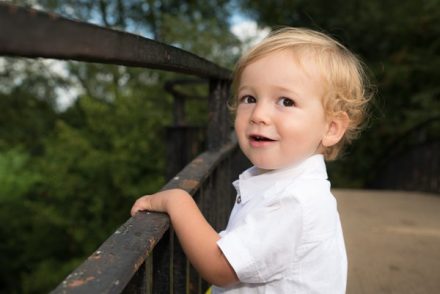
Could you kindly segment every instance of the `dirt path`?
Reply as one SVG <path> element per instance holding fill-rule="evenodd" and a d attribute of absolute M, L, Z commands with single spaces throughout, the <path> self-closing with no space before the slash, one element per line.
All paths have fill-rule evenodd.
<path fill-rule="evenodd" d="M 347 294 L 388 293 L 410 294 L 440 293 L 440 195 L 405 192 L 350 190 L 337 190 L 333 191 L 338 201 L 338 206 L 344 231 L 349 263 L 349 270 Z"/>

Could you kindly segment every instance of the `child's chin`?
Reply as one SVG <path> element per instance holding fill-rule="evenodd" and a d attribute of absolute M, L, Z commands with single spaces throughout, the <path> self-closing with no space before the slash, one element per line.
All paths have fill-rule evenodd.
<path fill-rule="evenodd" d="M 261 156 L 257 157 L 257 156 L 253 157 L 252 156 L 248 157 L 254 166 L 261 170 L 266 170 L 266 171 L 282 169 L 286 167 L 291 165 L 293 160 L 295 159 L 286 159 L 286 160 L 270 158 Z"/>
<path fill-rule="evenodd" d="M 253 165 L 259 169 L 263 171 L 269 171 L 274 170 L 280 168 L 272 164 L 265 164 L 253 162 Z"/>
<path fill-rule="evenodd" d="M 252 162 L 254 166 L 263 171 L 267 171 L 276 170 L 287 168 L 296 164 L 297 164 L 297 160 L 292 160 L 290 161 L 286 161 L 278 164 L 270 163 Z"/>

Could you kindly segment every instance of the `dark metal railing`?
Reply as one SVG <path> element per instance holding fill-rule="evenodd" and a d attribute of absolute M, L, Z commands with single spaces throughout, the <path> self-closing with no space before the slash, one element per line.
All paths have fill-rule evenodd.
<path fill-rule="evenodd" d="M 229 95 L 230 71 L 186 51 L 132 34 L 64 18 L 57 15 L 31 9 L 22 8 L 0 2 L 0 55 L 6 56 L 38 58 L 38 57 L 101 63 L 157 69 L 195 75 L 209 80 L 207 140 L 207 151 L 198 156 L 166 184 L 162 189 L 179 188 L 184 189 L 192 195 L 205 216 L 215 229 L 219 230 L 225 226 L 234 198 L 230 182 L 247 163 L 239 151 L 236 142 L 230 134 L 229 116 L 226 102 Z M 172 230 L 168 216 L 160 213 L 140 213 L 126 222 L 119 228 L 81 265 L 68 276 L 52 293 L 202 293 L 208 286 L 196 273 L 185 258 Z"/>
<path fill-rule="evenodd" d="M 440 116 L 429 118 L 422 122 L 414 126 L 399 136 L 384 148 L 384 152 L 379 158 L 373 169 L 374 173 L 371 180 L 368 184 L 368 188 L 400 190 L 420 191 L 440 194 Z"/>
<path fill-rule="evenodd" d="M 195 75 L 207 78 L 230 79 L 230 71 L 193 54 L 171 46 L 133 34 L 106 28 L 91 24 L 64 18 L 57 15 L 31 9 L 26 9 L 0 2 L 0 54 L 5 55 L 28 57 L 42 57 L 58 59 L 102 63 L 158 69 Z"/>
<path fill-rule="evenodd" d="M 63 281 L 53 293 L 122 293 L 187 293 L 203 293 L 208 286 L 199 276 L 186 260 L 174 234 L 169 228 L 169 219 L 165 214 L 155 213 L 141 213 L 130 219 L 113 233 L 89 258 Z M 204 152 L 196 158 L 162 188 L 162 190 L 176 188 L 183 189 L 192 195 L 205 216 L 215 229 L 219 230 L 225 226 L 230 207 L 234 200 L 234 196 L 231 190 L 230 180 L 238 173 L 239 163 L 242 159 L 235 142 L 232 141 L 219 150 Z"/>
<path fill-rule="evenodd" d="M 177 86 L 183 86 L 206 85 L 208 81 L 200 78 L 180 78 L 167 81 L 164 85 L 164 89 L 173 96 L 173 116 L 174 118 L 173 125 L 166 128 L 166 143 L 167 141 L 166 155 L 167 161 L 174 164 L 167 164 L 165 174 L 167 180 L 171 178 L 183 168 L 188 163 L 190 159 L 193 159 L 206 144 L 204 133 L 207 129 L 202 126 L 196 126 L 188 124 L 187 118 L 185 112 L 185 104 L 190 100 L 208 100 L 208 95 L 189 94 L 178 89 Z"/>

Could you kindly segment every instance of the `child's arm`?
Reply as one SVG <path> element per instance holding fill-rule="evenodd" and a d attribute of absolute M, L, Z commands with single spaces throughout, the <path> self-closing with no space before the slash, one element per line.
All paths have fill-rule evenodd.
<path fill-rule="evenodd" d="M 239 281 L 235 272 L 219 248 L 216 242 L 221 238 L 218 234 L 210 225 L 206 220 L 198 208 L 192 197 L 185 191 L 178 189 L 164 191 L 151 195 L 141 197 L 136 201 L 131 210 L 131 215 L 135 215 L 137 211 L 144 210 L 162 212 L 166 212 L 170 217 L 172 225 L 178 237 L 184 251 L 190 261 L 205 280 L 215 285 L 222 286 L 230 285 Z"/>

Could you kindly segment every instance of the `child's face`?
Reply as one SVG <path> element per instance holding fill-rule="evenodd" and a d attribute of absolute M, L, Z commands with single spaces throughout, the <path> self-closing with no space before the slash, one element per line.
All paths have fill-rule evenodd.
<path fill-rule="evenodd" d="M 235 122 L 235 128 L 241 149 L 254 165 L 262 169 L 279 169 L 295 163 L 311 155 L 319 152 L 320 142 L 328 128 L 322 103 L 323 89 L 322 83 L 315 65 L 307 60 L 302 60 L 301 66 L 291 51 L 279 51 L 270 54 L 248 65 L 243 71 L 238 89 L 238 104 Z"/>

